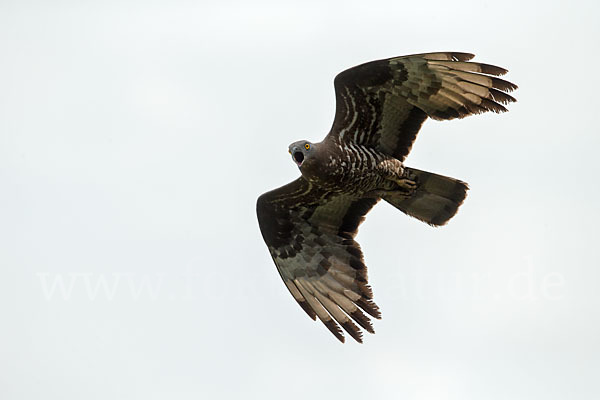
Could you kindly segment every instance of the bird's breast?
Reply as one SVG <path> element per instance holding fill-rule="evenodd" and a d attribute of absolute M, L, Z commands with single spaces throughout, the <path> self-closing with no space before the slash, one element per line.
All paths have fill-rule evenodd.
<path fill-rule="evenodd" d="M 331 191 L 338 191 L 350 193 L 360 193 L 372 190 L 377 181 L 375 172 L 361 155 L 357 151 L 349 152 L 342 149 L 335 149 L 340 151 L 334 151 L 322 157 L 317 157 L 308 159 L 302 164 L 301 169 L 303 177 L 312 183 L 318 186 Z"/>

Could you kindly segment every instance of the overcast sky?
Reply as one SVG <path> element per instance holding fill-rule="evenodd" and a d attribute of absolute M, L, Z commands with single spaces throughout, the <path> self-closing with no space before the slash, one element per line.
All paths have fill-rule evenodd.
<path fill-rule="evenodd" d="M 596 1 L 548 2 L 399 1 L 265 2 L 141 1 L 136 2 L 26 1 L 0 1 L 0 379 L 2 399 L 330 399 L 335 398 L 414 399 L 600 399 L 600 295 L 598 113 L 600 10 Z M 458 178 L 471 184 L 468 199 L 448 226 L 436 230 L 381 203 L 370 213 L 359 234 L 375 296 L 384 316 L 363 344 L 340 344 L 321 324 L 310 320 L 286 291 L 259 233 L 254 205 L 258 195 L 295 179 L 299 173 L 287 152 L 287 145 L 301 138 L 319 142 L 330 128 L 334 112 L 333 77 L 342 70 L 373 59 L 438 50 L 474 52 L 477 60 L 509 68 L 508 80 L 520 85 L 509 113 L 482 115 L 458 121 L 425 123 L 407 165 Z"/>

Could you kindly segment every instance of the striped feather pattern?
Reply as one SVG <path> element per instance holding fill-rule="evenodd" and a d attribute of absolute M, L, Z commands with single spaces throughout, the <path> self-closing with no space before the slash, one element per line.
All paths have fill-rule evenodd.
<path fill-rule="evenodd" d="M 371 197 L 361 199 L 346 195 L 324 195 L 323 191 L 310 186 L 302 177 L 291 184 L 262 195 L 257 202 L 257 210 L 261 232 L 284 283 L 296 301 L 313 320 L 317 318 L 341 341 L 345 342 L 344 331 L 357 341 L 362 343 L 362 329 L 374 334 L 373 326 L 368 315 L 375 318 L 381 317 L 378 307 L 372 300 L 373 294 L 368 284 L 367 270 L 360 246 L 354 239 L 360 223 L 364 220 L 364 216 L 379 200 Z"/>
<path fill-rule="evenodd" d="M 517 86 L 498 77 L 507 73 L 506 69 L 492 65 L 468 61 L 475 56 L 469 53 L 451 52 L 438 52 L 398 57 L 366 63 L 340 73 L 335 79 L 336 101 L 336 115 L 332 129 L 328 136 L 328 140 L 360 144 L 372 147 L 401 161 L 406 157 L 422 124 L 427 117 L 439 120 L 459 118 L 490 111 L 498 113 L 507 111 L 505 105 L 517 100 L 507 93 L 515 90 Z"/>
<path fill-rule="evenodd" d="M 500 112 L 507 111 L 503 104 L 516 101 L 513 97 L 505 93 L 517 89 L 516 85 L 494 76 L 504 75 L 507 71 L 503 68 L 481 63 L 468 62 L 474 55 L 465 53 L 436 53 L 394 58 L 388 60 L 392 76 L 391 91 L 392 95 L 399 95 L 408 99 L 407 103 L 421 109 L 434 119 L 445 119 L 460 118 L 473 114 L 482 113 L 487 111 Z"/>

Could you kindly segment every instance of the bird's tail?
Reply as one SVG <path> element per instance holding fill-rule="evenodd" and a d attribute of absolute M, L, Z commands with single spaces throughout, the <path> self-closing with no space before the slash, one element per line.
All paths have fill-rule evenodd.
<path fill-rule="evenodd" d="M 459 207 L 465 199 L 468 186 L 466 183 L 456 179 L 411 168 L 407 168 L 410 175 L 415 176 L 417 187 L 414 193 L 408 198 L 400 196 L 388 195 L 384 195 L 383 199 L 408 215 L 418 219 L 431 225 L 438 226 L 443 225 L 456 214 Z"/>

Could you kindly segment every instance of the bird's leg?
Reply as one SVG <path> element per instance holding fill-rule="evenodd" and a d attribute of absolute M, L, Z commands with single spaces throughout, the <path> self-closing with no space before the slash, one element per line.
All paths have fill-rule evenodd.
<path fill-rule="evenodd" d="M 398 186 L 399 189 L 404 192 L 411 193 L 417 188 L 416 176 L 413 175 L 407 168 L 402 168 L 396 175 L 391 178 Z"/>
<path fill-rule="evenodd" d="M 416 175 L 407 168 L 404 168 L 400 161 L 395 160 L 386 160 L 378 165 L 378 169 L 383 179 L 380 183 L 377 188 L 366 193 L 365 196 L 370 197 L 374 197 L 390 199 L 395 199 L 399 201 L 409 198 L 415 193 L 418 186 Z"/>
<path fill-rule="evenodd" d="M 388 188 L 394 191 L 398 191 L 403 194 L 411 194 L 417 189 L 416 175 L 412 174 L 409 169 L 404 167 L 398 160 L 392 160 L 395 162 L 388 162 L 381 165 L 386 181 L 392 183 Z"/>

